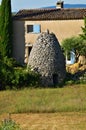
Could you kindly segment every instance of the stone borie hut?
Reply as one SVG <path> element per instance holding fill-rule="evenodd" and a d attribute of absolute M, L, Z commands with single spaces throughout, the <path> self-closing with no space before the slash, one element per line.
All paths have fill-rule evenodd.
<path fill-rule="evenodd" d="M 30 66 L 32 70 L 40 74 L 41 76 L 41 84 L 45 86 L 54 86 L 58 84 L 58 83 L 62 83 L 65 77 L 66 72 L 65 69 L 65 59 L 58 41 L 56 37 L 52 32 L 51 34 L 48 32 L 44 32 L 46 33 L 41 33 L 38 37 L 35 44 L 34 44 L 30 54 L 28 65 L 29 66 Z"/>

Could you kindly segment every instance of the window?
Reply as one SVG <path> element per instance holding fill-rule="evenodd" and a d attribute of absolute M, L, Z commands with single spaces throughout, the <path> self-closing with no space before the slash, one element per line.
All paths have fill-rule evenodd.
<path fill-rule="evenodd" d="M 33 32 L 33 25 L 27 25 L 27 33 L 32 32 Z"/>
<path fill-rule="evenodd" d="M 34 24 L 36 25 L 27 25 L 27 33 L 40 33 L 40 25 L 38 24 Z"/>

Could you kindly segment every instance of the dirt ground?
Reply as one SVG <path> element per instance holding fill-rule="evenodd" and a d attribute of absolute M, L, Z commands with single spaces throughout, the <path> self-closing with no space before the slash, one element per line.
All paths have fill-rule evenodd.
<path fill-rule="evenodd" d="M 65 112 L 67 113 L 44 113 L 34 114 L 36 113 L 32 114 L 31 113 L 29 114 L 12 114 L 11 116 L 12 120 L 13 120 L 21 126 L 22 130 L 86 130 L 86 113 L 70 112 L 71 113 Z M 0 115 L 0 121 L 6 118 L 8 118 L 8 115 L 6 114 L 2 114 L 4 115 Z"/>

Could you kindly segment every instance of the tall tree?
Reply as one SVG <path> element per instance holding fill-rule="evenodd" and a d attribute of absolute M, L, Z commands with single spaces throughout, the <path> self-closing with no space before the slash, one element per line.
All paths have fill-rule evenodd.
<path fill-rule="evenodd" d="M 12 56 L 12 20 L 11 5 L 11 0 L 2 0 L 1 4 L 0 17 L 0 51 L 3 57 L 5 56 L 10 57 Z"/>

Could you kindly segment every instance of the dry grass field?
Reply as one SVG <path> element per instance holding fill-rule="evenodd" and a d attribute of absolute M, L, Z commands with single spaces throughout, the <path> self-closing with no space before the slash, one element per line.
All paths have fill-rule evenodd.
<path fill-rule="evenodd" d="M 21 128 L 21 130 L 86 130 L 86 114 L 85 112 L 81 113 L 83 112 L 62 112 L 58 113 L 36 113 L 32 114 L 34 113 L 24 114 L 12 114 L 11 116 L 12 120 L 16 121 L 16 123 L 20 124 Z M 7 114 L 4 114 L 0 115 L 0 121 L 8 117 L 8 115 Z"/>

